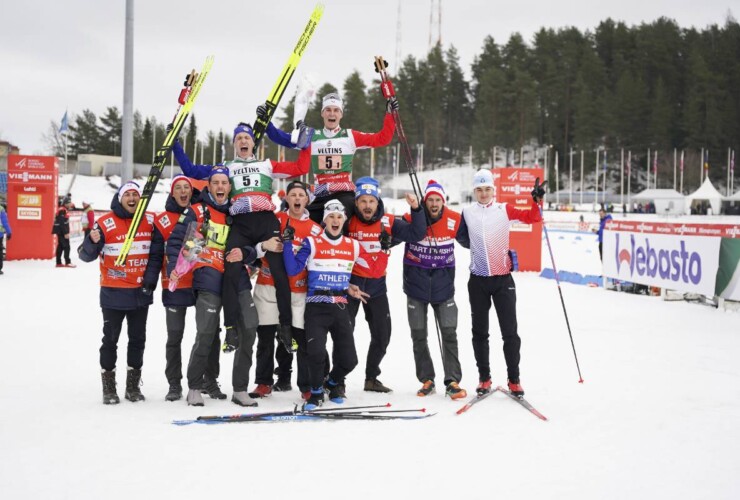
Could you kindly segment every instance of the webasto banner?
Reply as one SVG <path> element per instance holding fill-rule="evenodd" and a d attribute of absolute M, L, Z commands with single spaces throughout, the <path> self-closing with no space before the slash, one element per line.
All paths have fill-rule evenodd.
<path fill-rule="evenodd" d="M 740 300 L 740 272 L 737 265 L 740 260 L 740 227 L 731 225 L 687 224 L 677 224 L 615 221 L 607 224 L 603 242 L 603 266 L 605 275 L 611 278 L 685 292 L 699 293 L 710 297 L 717 295 L 734 300 Z"/>

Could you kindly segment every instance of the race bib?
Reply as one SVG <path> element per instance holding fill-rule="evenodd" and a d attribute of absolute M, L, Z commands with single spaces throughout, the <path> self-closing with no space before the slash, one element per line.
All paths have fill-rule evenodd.
<path fill-rule="evenodd" d="M 342 168 L 342 155 L 319 155 L 318 160 L 318 166 L 319 170 L 326 171 L 338 170 Z"/>
<path fill-rule="evenodd" d="M 247 190 L 261 187 L 261 175 L 258 173 L 249 174 L 239 175 L 233 177 L 234 187 L 236 191 L 247 189 Z"/>

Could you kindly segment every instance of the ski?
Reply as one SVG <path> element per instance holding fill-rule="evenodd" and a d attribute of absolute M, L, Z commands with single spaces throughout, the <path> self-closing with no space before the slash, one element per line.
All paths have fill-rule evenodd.
<path fill-rule="evenodd" d="M 180 426 L 195 424 L 212 424 L 261 421 L 280 421 L 320 419 L 371 420 L 409 420 L 427 418 L 436 415 L 436 413 L 427 413 L 426 408 L 391 410 L 377 408 L 386 408 L 391 405 L 381 405 L 350 407 L 344 409 L 322 408 L 306 411 L 296 407 L 292 410 L 273 412 L 242 414 L 218 416 L 201 416 L 195 419 L 173 421 L 172 424 Z"/>
<path fill-rule="evenodd" d="M 548 419 L 528 402 L 522 397 L 518 397 L 512 394 L 508 389 L 499 386 L 495 389 L 505 394 L 510 398 L 518 403 L 523 407 L 542 420 L 547 421 Z"/>
<path fill-rule="evenodd" d="M 478 394 L 472 398 L 463 406 L 459 410 L 455 413 L 459 415 L 469 410 L 473 406 L 479 402 L 485 399 L 489 396 L 495 392 L 500 389 L 498 387 L 493 389 L 489 392 L 481 394 Z"/>
<path fill-rule="evenodd" d="M 193 70 L 186 77 L 178 98 L 178 106 L 174 118 L 167 128 L 167 133 L 162 144 L 158 149 L 148 177 L 135 211 L 123 245 L 115 262 L 116 267 L 125 265 L 128 254 L 137 231 L 171 152 L 172 147 L 189 115 L 203 83 L 213 64 L 214 56 L 208 56 L 198 74 Z"/>
<path fill-rule="evenodd" d="M 259 116 L 255 121 L 253 129 L 255 146 L 255 152 L 279 103 L 297 67 L 308 44 L 312 37 L 323 14 L 324 8 L 324 4 L 318 3 L 312 13 L 286 64 L 285 65 L 280 76 L 274 85 L 265 103 L 267 110 L 267 115 L 261 118 Z"/>

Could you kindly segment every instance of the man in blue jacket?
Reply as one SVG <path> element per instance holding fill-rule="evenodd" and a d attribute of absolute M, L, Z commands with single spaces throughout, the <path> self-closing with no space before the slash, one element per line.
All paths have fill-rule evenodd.
<path fill-rule="evenodd" d="M 456 332 L 458 311 L 454 298 L 455 263 L 454 246 L 461 219 L 461 215 L 445 206 L 446 195 L 442 185 L 431 179 L 426 187 L 423 202 L 429 220 L 425 236 L 417 242 L 406 242 L 403 263 L 403 286 L 407 299 L 408 320 L 412 339 L 417 378 L 423 384 L 416 396 L 425 397 L 435 392 L 435 372 L 428 345 L 427 320 L 428 305 L 432 306 L 435 321 L 441 336 L 445 392 L 452 400 L 464 398 L 468 393 L 458 385 L 462 376 L 458 353 L 458 346 Z M 411 221 L 411 214 L 406 214 L 403 219 Z"/>

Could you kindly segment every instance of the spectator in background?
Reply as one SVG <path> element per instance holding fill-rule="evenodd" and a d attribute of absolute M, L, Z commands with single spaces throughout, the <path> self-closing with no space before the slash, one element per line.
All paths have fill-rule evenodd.
<path fill-rule="evenodd" d="M 0 275 L 4 274 L 2 270 L 3 266 L 4 258 L 4 239 L 6 235 L 9 241 L 12 235 L 12 231 L 8 220 L 6 211 L 7 207 L 6 205 L 0 205 Z"/>
<path fill-rule="evenodd" d="M 602 248 L 603 238 L 603 232 L 606 225 L 608 221 L 612 220 L 612 216 L 605 212 L 604 208 L 600 208 L 599 213 L 600 221 L 598 230 L 594 230 L 597 234 L 598 245 L 600 258 L 603 262 Z"/>
<path fill-rule="evenodd" d="M 82 201 L 83 208 L 83 212 L 81 220 L 81 223 L 85 238 L 87 237 L 91 231 L 95 221 L 95 216 L 94 211 L 91 206 L 87 201 Z"/>
<path fill-rule="evenodd" d="M 57 237 L 56 260 L 56 268 L 67 267 L 77 267 L 71 262 L 70 255 L 70 234 L 68 214 L 68 210 L 71 206 L 71 199 L 65 198 L 62 205 L 57 210 L 52 231 Z M 62 254 L 64 254 L 65 265 L 62 264 Z"/>

